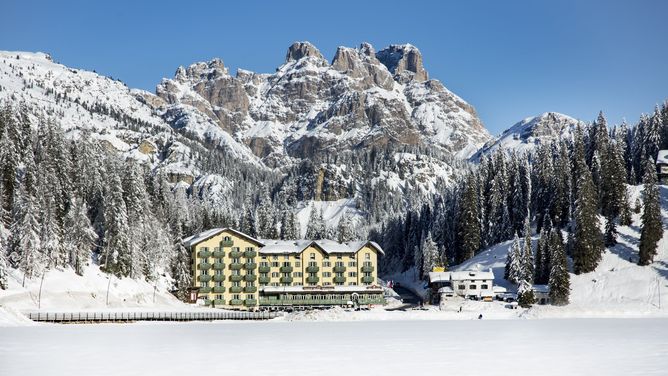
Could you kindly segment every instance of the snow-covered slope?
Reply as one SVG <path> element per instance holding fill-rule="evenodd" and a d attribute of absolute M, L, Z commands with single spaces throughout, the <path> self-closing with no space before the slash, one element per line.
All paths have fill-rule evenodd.
<path fill-rule="evenodd" d="M 657 314 L 668 314 L 668 259 L 668 231 L 664 231 L 663 239 L 658 242 L 658 254 L 650 266 L 637 266 L 640 222 L 640 214 L 634 214 L 632 226 L 618 226 L 618 244 L 606 250 L 599 265 L 594 272 L 577 275 L 571 274 L 571 287 L 570 304 L 565 307 L 554 307 L 536 306 L 533 310 L 537 316 L 619 316 Z M 510 284 L 503 279 L 506 256 L 512 241 L 508 241 L 489 248 L 457 267 L 453 270 L 486 270 L 491 268 L 495 275 L 495 284 L 515 290 L 516 286 Z M 668 228 L 668 186 L 660 186 L 662 201 L 662 213 L 664 228 Z M 630 186 L 629 190 L 630 202 L 634 202 L 641 193 L 642 186 Z M 534 236 L 534 247 L 538 237 Z"/>
<path fill-rule="evenodd" d="M 585 127 L 586 123 L 566 115 L 554 112 L 547 112 L 540 115 L 526 118 L 506 130 L 497 138 L 486 143 L 475 155 L 472 159 L 478 159 L 481 155 L 492 154 L 497 150 L 515 151 L 522 152 L 532 150 L 538 145 L 548 143 L 560 139 L 566 139 L 572 137 L 572 133 L 578 124 Z"/>

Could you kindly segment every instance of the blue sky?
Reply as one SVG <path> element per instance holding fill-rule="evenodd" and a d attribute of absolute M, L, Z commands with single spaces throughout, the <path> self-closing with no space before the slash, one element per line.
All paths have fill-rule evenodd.
<path fill-rule="evenodd" d="M 475 106 L 485 125 L 495 134 L 525 117 L 548 111 L 557 111 L 585 120 L 594 120 L 598 111 L 603 110 L 611 123 L 619 123 L 624 116 L 629 122 L 636 122 L 641 112 L 651 112 L 654 105 L 668 98 L 668 1 L 654 0 L 562 1 L 386 1 L 380 2 L 339 0 L 334 2 L 297 1 L 236 1 L 232 3 L 188 1 L 49 1 L 9 0 L 0 5 L 0 49 L 50 52 L 56 61 L 122 79 L 130 86 L 152 91 L 162 77 L 171 77 L 178 66 L 219 56 L 234 71 L 238 68 L 270 73 L 283 62 L 286 49 L 295 40 L 311 40 L 330 61 L 338 45 L 354 46 L 366 40 L 379 49 L 391 43 L 412 43 L 420 49 L 431 77 L 441 80 L 448 88 Z"/>

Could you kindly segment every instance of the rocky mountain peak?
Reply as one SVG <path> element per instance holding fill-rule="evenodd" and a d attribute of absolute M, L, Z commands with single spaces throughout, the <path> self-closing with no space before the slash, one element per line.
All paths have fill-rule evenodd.
<path fill-rule="evenodd" d="M 286 54 L 285 63 L 288 63 L 293 61 L 297 61 L 305 57 L 313 57 L 319 60 L 326 61 L 325 59 L 318 49 L 312 44 L 309 42 L 306 41 L 302 42 L 294 42 L 288 49 Z"/>
<path fill-rule="evenodd" d="M 387 68 L 394 75 L 396 80 L 404 83 L 410 81 L 422 82 L 428 80 L 428 74 L 423 66 L 422 56 L 420 52 L 416 47 L 409 44 L 392 45 L 378 52 L 376 56 Z"/>

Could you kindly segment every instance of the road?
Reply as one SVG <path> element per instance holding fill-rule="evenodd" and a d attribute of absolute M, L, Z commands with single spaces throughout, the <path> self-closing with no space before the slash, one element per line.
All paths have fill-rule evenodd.
<path fill-rule="evenodd" d="M 406 288 L 400 286 L 396 286 L 392 289 L 398 294 L 399 294 L 404 304 L 398 307 L 388 309 L 386 310 L 391 311 L 402 310 L 403 311 L 417 307 L 421 303 L 421 298 L 416 294 L 410 290 Z"/>

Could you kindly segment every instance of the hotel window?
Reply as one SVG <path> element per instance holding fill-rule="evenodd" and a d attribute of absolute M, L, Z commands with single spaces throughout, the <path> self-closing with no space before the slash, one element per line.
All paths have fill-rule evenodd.
<path fill-rule="evenodd" d="M 286 267 L 292 266 L 290 265 L 292 264 L 288 261 L 284 261 L 286 262 L 283 262 L 283 266 Z"/>
<path fill-rule="evenodd" d="M 466 289 L 466 286 L 464 285 L 458 285 L 458 289 L 462 290 Z"/>
<path fill-rule="evenodd" d="M 217 258 L 216 261 L 218 263 L 223 263 L 223 259 L 221 258 Z"/>
<path fill-rule="evenodd" d="M 271 285 L 272 286 L 276 287 L 280 285 L 279 284 L 278 282 L 272 282 Z"/>
<path fill-rule="evenodd" d="M 336 273 L 335 276 L 338 277 L 344 277 L 344 273 Z"/>
<path fill-rule="evenodd" d="M 235 252 L 239 252 L 240 250 L 240 248 L 238 247 L 233 247 L 232 246 L 231 251 Z"/>
<path fill-rule="evenodd" d="M 275 267 L 279 267 L 280 263 L 278 262 L 272 262 L 272 265 L 270 266 Z"/>
<path fill-rule="evenodd" d="M 477 286 L 473 284 L 469 286 L 469 289 L 474 290 L 478 287 Z"/>
<path fill-rule="evenodd" d="M 323 267 L 331 267 L 331 262 L 326 260 L 326 261 L 323 262 Z"/>
<path fill-rule="evenodd" d="M 223 275 L 223 270 L 215 270 L 215 274 L 218 275 Z"/>
<path fill-rule="evenodd" d="M 357 273 L 355 272 L 349 272 L 349 275 L 347 276 L 352 277 L 357 277 Z"/>
<path fill-rule="evenodd" d="M 281 275 L 277 272 L 272 272 L 271 275 L 273 278 L 277 278 Z"/>
<path fill-rule="evenodd" d="M 349 285 L 351 286 L 355 286 L 358 284 L 355 282 L 350 282 Z"/>
<path fill-rule="evenodd" d="M 348 266 L 351 267 L 356 267 L 356 262 L 354 261 L 350 261 Z"/>
<path fill-rule="evenodd" d="M 368 272 L 366 272 L 362 274 L 366 277 L 371 277 L 372 275 L 372 273 Z"/>
<path fill-rule="evenodd" d="M 254 287 L 254 282 L 250 281 L 252 282 L 247 282 L 246 285 L 248 287 Z"/>
<path fill-rule="evenodd" d="M 233 270 L 232 273 L 232 275 L 240 275 L 240 271 L 238 270 Z"/>
<path fill-rule="evenodd" d="M 275 256 L 272 256 L 272 260 L 278 260 L 278 256 L 277 255 L 273 255 Z"/>
<path fill-rule="evenodd" d="M 253 251 L 254 249 L 254 247 L 246 247 L 245 250 L 248 251 Z"/>
<path fill-rule="evenodd" d="M 295 254 L 295 259 L 299 260 L 301 257 L 301 255 L 297 254 L 296 256 Z"/>
<path fill-rule="evenodd" d="M 365 260 L 370 260 L 370 256 L 372 256 L 368 253 L 366 253 L 365 256 Z"/>
<path fill-rule="evenodd" d="M 246 295 L 246 299 L 254 299 L 254 296 L 252 295 Z"/>
<path fill-rule="evenodd" d="M 215 285 L 213 286 L 219 287 L 223 287 L 223 282 L 215 282 Z"/>
<path fill-rule="evenodd" d="M 289 260 L 289 255 L 285 254 L 287 255 L 284 255 L 284 260 Z"/>
<path fill-rule="evenodd" d="M 208 271 L 206 270 L 200 270 L 200 275 L 204 275 L 202 276 L 208 275 Z"/>
<path fill-rule="evenodd" d="M 203 250 L 204 252 L 208 251 L 208 247 L 202 247 L 200 248 L 202 252 Z"/>
<path fill-rule="evenodd" d="M 324 286 L 331 286 L 331 282 L 324 282 Z"/>
<path fill-rule="evenodd" d="M 487 289 L 489 288 L 487 284 L 482 284 L 481 287 L 481 289 Z"/>
<path fill-rule="evenodd" d="M 323 277 L 331 277 L 331 272 L 323 272 Z"/>
<path fill-rule="evenodd" d="M 310 257 L 309 255 L 310 260 L 315 260 L 315 253 L 310 253 Z"/>
<path fill-rule="evenodd" d="M 344 262 L 340 261 L 338 261 L 334 264 L 338 267 L 340 267 L 344 266 Z"/>
<path fill-rule="evenodd" d="M 293 275 L 296 278 L 301 278 L 302 276 L 302 272 L 294 272 Z"/>
<path fill-rule="evenodd" d="M 309 266 L 317 266 L 317 262 L 315 261 L 310 261 L 308 265 Z"/>
<path fill-rule="evenodd" d="M 266 278 L 268 275 L 268 273 L 260 273 L 260 277 Z"/>
<path fill-rule="evenodd" d="M 296 261 L 295 264 L 296 267 L 301 267 L 301 262 L 300 261 Z"/>
<path fill-rule="evenodd" d="M 241 295 L 239 294 L 234 294 L 233 297 L 234 300 L 239 300 L 241 299 Z"/>
<path fill-rule="evenodd" d="M 240 263 L 240 259 L 238 258 L 234 258 L 233 260 L 232 258 L 232 263 Z"/>
<path fill-rule="evenodd" d="M 200 282 L 200 287 L 208 287 L 209 283 L 208 285 L 208 282 Z"/>
<path fill-rule="evenodd" d="M 234 282 L 232 282 L 232 286 L 237 287 L 241 286 L 240 283 L 241 282 L 236 281 Z"/>
<path fill-rule="evenodd" d="M 341 260 L 339 259 L 342 259 L 342 257 L 343 256 L 339 255 L 338 254 L 337 259 Z"/>
<path fill-rule="evenodd" d="M 265 261 L 264 261 L 260 263 L 260 266 L 263 267 L 268 267 L 269 265 L 269 263 Z"/>
<path fill-rule="evenodd" d="M 223 299 L 223 295 L 215 295 L 215 299 L 217 300 L 221 300 Z"/>
<path fill-rule="evenodd" d="M 262 256 L 261 259 L 263 260 L 267 260 L 267 256 Z"/>
<path fill-rule="evenodd" d="M 217 252 L 219 249 L 219 247 L 215 247 L 213 248 L 214 252 Z"/>
<path fill-rule="evenodd" d="M 227 236 L 225 236 L 224 239 L 224 241 L 231 241 L 231 237 Z"/>

